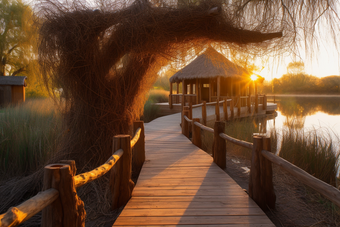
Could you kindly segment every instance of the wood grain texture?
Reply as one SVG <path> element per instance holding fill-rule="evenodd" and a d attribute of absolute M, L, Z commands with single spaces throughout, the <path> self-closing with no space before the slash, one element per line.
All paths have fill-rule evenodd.
<path fill-rule="evenodd" d="M 206 226 L 274 226 L 263 212 L 235 181 L 214 163 L 212 157 L 194 145 L 182 134 L 179 124 L 181 117 L 180 113 L 156 119 L 145 125 L 146 145 L 146 159 L 135 187 L 131 198 L 114 224 L 114 226 L 191 226 L 199 225 Z"/>

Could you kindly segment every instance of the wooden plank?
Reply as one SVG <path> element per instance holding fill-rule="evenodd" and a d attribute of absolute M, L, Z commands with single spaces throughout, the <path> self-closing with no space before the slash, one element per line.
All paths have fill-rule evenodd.
<path fill-rule="evenodd" d="M 207 226 L 261 226 L 265 227 L 274 226 L 271 222 L 257 205 L 234 180 L 215 164 L 211 156 L 194 145 L 182 134 L 179 125 L 181 114 L 177 114 L 157 119 L 145 125 L 146 147 L 146 159 L 135 188 L 132 193 L 132 197 L 114 224 L 114 226 L 190 226 L 198 225 Z"/>
<path fill-rule="evenodd" d="M 151 224 L 153 225 L 176 224 L 196 224 L 200 225 L 213 224 L 241 224 L 248 225 L 249 223 L 258 224 L 271 224 L 270 220 L 266 217 L 258 216 L 185 216 L 163 217 L 123 217 L 123 216 L 116 220 L 116 224 L 135 225 Z"/>
<path fill-rule="evenodd" d="M 257 227 L 260 225 L 258 224 L 252 224 L 250 223 L 246 225 L 242 224 L 224 224 L 204 225 L 204 227 L 216 227 L 220 226 L 231 227 L 245 227 L 243 226 L 252 227 Z M 175 224 L 177 225 L 160 225 L 163 227 L 197 227 L 197 225 L 179 225 Z M 156 225 L 128 225 L 131 227 L 153 227 Z M 270 224 L 262 224 L 259 226 L 264 227 L 273 227 L 276 225 Z M 125 226 L 127 225 L 113 225 L 119 227 Z"/>
<path fill-rule="evenodd" d="M 256 208 L 251 208 L 247 209 L 241 208 L 236 208 L 230 209 L 226 208 L 218 209 L 214 208 L 210 209 L 199 209 L 195 208 L 193 209 L 124 209 L 120 215 L 120 216 L 149 217 L 154 216 L 152 217 L 181 216 L 218 216 L 222 215 L 235 216 L 235 215 L 242 216 L 246 216 L 250 215 L 252 216 L 256 215 L 260 216 L 266 215 L 262 211 Z"/>

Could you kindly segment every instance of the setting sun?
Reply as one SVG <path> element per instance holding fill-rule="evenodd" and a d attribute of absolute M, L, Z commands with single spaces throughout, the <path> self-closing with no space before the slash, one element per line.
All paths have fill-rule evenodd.
<path fill-rule="evenodd" d="M 255 80 L 259 77 L 253 74 L 252 76 L 251 74 L 251 80 L 255 81 Z"/>

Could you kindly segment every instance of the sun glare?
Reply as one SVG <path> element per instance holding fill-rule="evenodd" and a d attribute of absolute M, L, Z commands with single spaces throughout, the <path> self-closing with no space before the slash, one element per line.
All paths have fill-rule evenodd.
<path fill-rule="evenodd" d="M 252 76 L 251 74 L 251 80 L 255 81 L 255 80 L 259 77 L 253 74 Z"/>

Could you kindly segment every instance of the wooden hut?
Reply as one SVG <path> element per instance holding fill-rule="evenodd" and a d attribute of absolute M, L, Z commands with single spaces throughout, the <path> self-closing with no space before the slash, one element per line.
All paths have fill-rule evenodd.
<path fill-rule="evenodd" d="M 0 76 L 0 106 L 5 106 L 9 104 L 17 104 L 25 101 L 25 93 L 26 81 L 26 76 Z"/>
<path fill-rule="evenodd" d="M 237 96 L 248 96 L 254 94 L 256 91 L 256 85 L 250 78 L 250 73 L 243 68 L 229 60 L 210 46 L 206 51 L 185 67 L 179 71 L 170 78 L 170 92 L 169 103 L 171 109 L 173 103 L 182 103 L 183 96 L 186 102 L 192 102 L 192 104 L 197 104 L 203 101 L 209 102 Z M 182 84 L 182 94 L 180 94 L 179 89 L 181 82 Z M 177 90 L 173 89 L 175 83 Z"/>

